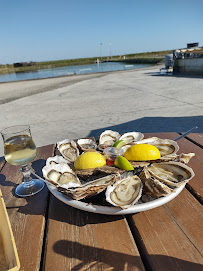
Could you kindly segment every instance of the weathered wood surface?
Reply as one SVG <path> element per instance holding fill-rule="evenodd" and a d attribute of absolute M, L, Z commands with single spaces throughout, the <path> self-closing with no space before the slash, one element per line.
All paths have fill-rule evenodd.
<path fill-rule="evenodd" d="M 203 218 L 202 205 L 196 200 L 190 192 L 184 189 L 177 197 L 170 202 L 160 207 L 148 211 L 133 215 L 132 217 L 134 224 L 132 222 L 130 217 L 129 220 L 132 224 L 132 231 L 139 232 L 140 236 L 137 238 L 143 242 L 146 249 L 143 253 L 147 254 L 155 269 L 156 270 L 202 270 L 203 258 L 203 230 L 202 232 Z M 198 147 L 186 139 L 182 139 L 178 141 L 180 148 L 180 153 L 182 152 L 186 153 L 191 151 L 198 152 L 197 159 L 193 158 L 194 163 L 190 162 L 190 166 L 195 168 L 196 178 L 200 182 L 202 167 L 195 167 L 195 164 L 199 162 L 200 153 Z M 165 133 L 164 138 L 173 138 L 173 135 Z M 152 134 L 149 136 L 153 136 L 156 134 Z"/>
<path fill-rule="evenodd" d="M 22 180 L 22 176 L 20 172 L 20 167 L 9 165 L 11 164 L 6 163 L 0 173 L 0 185 L 9 216 L 19 256 L 21 267 L 21 271 L 39 270 L 40 266 L 42 246 L 44 234 L 45 216 L 47 205 L 47 201 L 48 191 L 46 187 L 39 193 L 31 197 L 25 198 L 20 198 L 15 195 L 15 188 Z M 33 169 L 35 170 L 37 174 L 41 175 L 41 168 L 45 165 L 45 160 L 48 157 L 53 155 L 54 146 L 52 145 L 38 149 L 38 154 L 35 160 L 32 164 Z"/>
<path fill-rule="evenodd" d="M 120 216 L 109 216 L 90 213 L 78 210 L 68 206 L 51 196 L 49 213 L 48 218 L 47 241 L 45 267 L 45 270 L 107 270 L 144 270 L 144 268 L 137 249 L 125 219 Z"/>
<path fill-rule="evenodd" d="M 203 148 L 203 133 L 199 134 L 201 133 L 193 133 L 191 134 L 190 134 L 186 137 L 188 138 L 195 142 L 196 143 L 202 146 Z"/>

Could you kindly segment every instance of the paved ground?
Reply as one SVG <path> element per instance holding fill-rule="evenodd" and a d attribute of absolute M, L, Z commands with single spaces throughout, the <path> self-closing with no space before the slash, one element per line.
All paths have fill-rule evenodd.
<path fill-rule="evenodd" d="M 68 138 L 72 139 L 91 135 L 96 136 L 106 129 L 112 129 L 120 132 L 131 131 L 151 132 L 170 131 L 183 132 L 196 125 L 200 128 L 195 132 L 203 132 L 203 78 L 194 78 L 159 75 L 159 68 L 158 66 L 136 70 L 132 70 L 108 73 L 70 76 L 58 78 L 45 79 L 5 83 L 0 83 L 0 130 L 8 126 L 19 124 L 30 124 L 35 142 L 39 146 L 56 142 Z M 3 156 L 3 142 L 0 141 L 0 156 Z"/>

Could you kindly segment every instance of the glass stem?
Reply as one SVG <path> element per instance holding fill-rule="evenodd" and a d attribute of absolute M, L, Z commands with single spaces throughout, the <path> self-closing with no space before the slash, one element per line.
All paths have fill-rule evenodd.
<path fill-rule="evenodd" d="M 33 185 L 33 183 L 31 175 L 31 169 L 29 165 L 27 163 L 26 165 L 22 165 L 21 170 L 21 171 L 23 174 L 23 180 L 24 186 L 29 187 Z"/>

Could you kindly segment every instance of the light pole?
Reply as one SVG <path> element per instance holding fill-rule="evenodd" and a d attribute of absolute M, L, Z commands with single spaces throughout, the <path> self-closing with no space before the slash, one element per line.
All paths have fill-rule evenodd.
<path fill-rule="evenodd" d="M 100 43 L 100 47 L 101 45 L 100 50 L 101 60 L 102 62 L 102 43 Z"/>

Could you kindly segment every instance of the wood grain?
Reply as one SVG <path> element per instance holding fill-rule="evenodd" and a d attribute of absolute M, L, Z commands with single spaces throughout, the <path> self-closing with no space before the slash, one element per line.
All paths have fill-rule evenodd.
<path fill-rule="evenodd" d="M 144 268 L 138 251 L 128 227 L 124 218 L 120 216 L 109 216 L 90 213 L 67 206 L 52 196 L 50 202 L 47 245 L 45 268 L 45 270 L 107 270 L 144 270 Z"/>
<path fill-rule="evenodd" d="M 135 226 L 137 228 L 144 243 L 147 251 L 156 270 L 201 270 L 203 262 L 203 235 L 202 228 L 203 222 L 202 207 L 188 191 L 185 188 L 180 195 L 167 204 L 157 208 L 148 211 L 133 215 Z"/>
<path fill-rule="evenodd" d="M 190 134 L 186 137 L 188 138 L 199 144 L 199 145 L 203 147 L 203 133 L 199 134 L 201 133 L 194 133 Z"/>
<path fill-rule="evenodd" d="M 47 206 L 47 199 L 48 191 L 46 187 L 39 193 L 31 197 L 25 198 L 18 198 L 15 194 L 15 189 L 16 185 L 22 181 L 22 176 L 19 170 L 20 167 L 9 165 L 11 164 L 6 163 L 2 170 L 0 174 L 0 185 L 2 192 L 6 205 L 15 239 L 18 252 L 20 260 L 21 267 L 21 271 L 39 270 L 44 232 L 45 218 L 45 214 Z M 41 169 L 44 165 L 45 161 L 48 157 L 53 155 L 54 145 L 43 147 L 38 149 L 38 154 L 35 160 L 32 164 L 33 167 L 40 176 L 41 174 Z"/>

